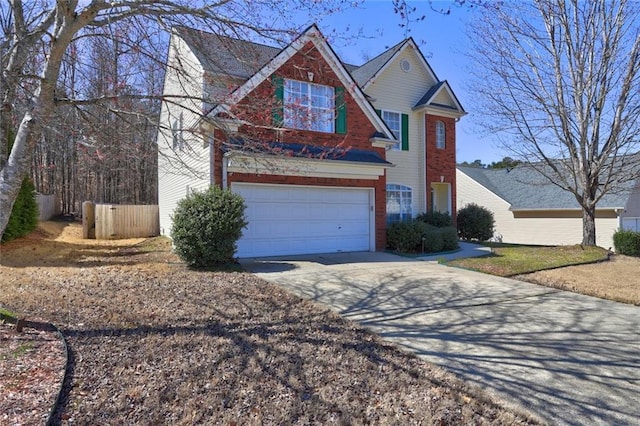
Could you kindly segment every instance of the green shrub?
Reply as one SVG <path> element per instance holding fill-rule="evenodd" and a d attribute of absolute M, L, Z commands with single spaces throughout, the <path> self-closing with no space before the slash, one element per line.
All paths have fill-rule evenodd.
<path fill-rule="evenodd" d="M 421 250 L 422 241 L 422 237 L 428 229 L 433 228 L 423 222 L 415 220 L 400 222 L 390 224 L 387 229 L 387 248 L 401 252 L 417 252 Z"/>
<path fill-rule="evenodd" d="M 493 236 L 494 228 L 494 217 L 492 212 L 481 206 L 472 203 L 459 210 L 457 214 L 457 225 L 458 235 L 464 240 L 472 240 L 485 241 L 489 239 Z"/>
<path fill-rule="evenodd" d="M 428 230 L 423 234 L 424 240 L 422 244 L 421 250 L 424 250 L 425 253 L 431 253 L 443 251 L 444 243 L 443 239 L 443 235 L 440 228 L 433 228 Z"/>
<path fill-rule="evenodd" d="M 444 227 L 439 229 L 442 235 L 443 243 L 443 251 L 450 251 L 455 250 L 459 247 L 458 240 L 458 236 L 456 228 L 452 226 Z"/>
<path fill-rule="evenodd" d="M 439 228 L 416 219 L 417 220 L 395 223 L 388 226 L 387 231 L 387 248 L 406 253 L 429 253 L 454 250 L 458 247 L 457 230 L 453 227 L 447 227 Z"/>
<path fill-rule="evenodd" d="M 38 206 L 35 197 L 35 188 L 32 182 L 29 178 L 25 178 L 22 183 L 21 187 L 16 199 L 8 222 L 2 237 L 3 242 L 9 241 L 26 235 L 30 233 L 37 227 L 38 219 Z"/>
<path fill-rule="evenodd" d="M 614 233 L 613 238 L 614 246 L 616 253 L 631 256 L 640 256 L 640 232 L 636 232 L 627 230 L 619 230 Z"/>
<path fill-rule="evenodd" d="M 244 214 L 246 206 L 241 196 L 230 191 L 214 186 L 205 191 L 194 191 L 179 202 L 172 217 L 173 225 L 171 234 L 175 251 L 182 260 L 192 267 L 203 268 L 228 263 L 232 261 L 237 248 L 237 241 L 242 235 L 242 230 L 247 224 Z"/>
<path fill-rule="evenodd" d="M 458 237 L 456 228 L 452 227 L 444 227 L 440 228 L 433 228 L 428 230 L 424 235 L 424 253 L 431 253 L 443 251 L 451 251 L 458 248 Z"/>
<path fill-rule="evenodd" d="M 434 226 L 440 228 L 453 226 L 452 216 L 447 213 L 444 213 L 435 211 L 433 212 L 423 213 L 417 216 L 415 220 L 418 220 Z"/>

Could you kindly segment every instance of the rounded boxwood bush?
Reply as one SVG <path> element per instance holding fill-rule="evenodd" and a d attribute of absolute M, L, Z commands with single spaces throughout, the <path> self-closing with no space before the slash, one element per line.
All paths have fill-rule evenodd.
<path fill-rule="evenodd" d="M 616 253 L 631 256 L 640 256 L 640 232 L 636 232 L 628 230 L 619 230 L 614 233 L 613 238 L 614 245 Z"/>
<path fill-rule="evenodd" d="M 439 228 L 448 227 L 453 226 L 452 216 L 447 213 L 432 211 L 434 212 L 423 213 L 417 216 L 416 215 L 416 219 Z"/>
<path fill-rule="evenodd" d="M 26 235 L 32 232 L 37 227 L 39 211 L 35 196 L 35 188 L 32 182 L 29 178 L 25 178 L 22 183 L 21 187 L 13 206 L 10 217 L 2 237 L 2 242 L 9 241 Z"/>
<path fill-rule="evenodd" d="M 476 204 L 472 203 L 459 210 L 457 214 L 457 225 L 458 235 L 464 240 L 473 240 L 484 241 L 488 240 L 493 236 L 495 223 L 493 213 L 489 210 Z"/>
<path fill-rule="evenodd" d="M 246 206 L 241 196 L 230 191 L 214 186 L 205 191 L 193 191 L 183 199 L 179 201 L 172 217 L 173 225 L 171 234 L 175 251 L 181 259 L 190 266 L 198 268 L 203 268 L 232 262 L 237 248 L 237 242 L 242 235 L 242 230 L 247 224 L 244 213 Z"/>

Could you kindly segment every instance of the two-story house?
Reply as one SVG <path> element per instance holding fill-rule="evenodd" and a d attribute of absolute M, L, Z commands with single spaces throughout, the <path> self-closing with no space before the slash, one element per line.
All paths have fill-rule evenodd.
<path fill-rule="evenodd" d="M 217 184 L 241 194 L 246 201 L 248 226 L 238 244 L 238 257 L 244 257 L 385 249 L 386 223 L 407 219 L 430 209 L 455 213 L 455 122 L 465 113 L 446 81 L 439 81 L 411 38 L 406 40 L 359 67 L 342 63 L 316 26 L 311 26 L 285 48 L 276 48 L 187 28 L 175 28 L 172 34 L 158 137 L 160 225 L 163 233 L 170 234 L 171 215 L 179 200 L 193 190 Z"/>

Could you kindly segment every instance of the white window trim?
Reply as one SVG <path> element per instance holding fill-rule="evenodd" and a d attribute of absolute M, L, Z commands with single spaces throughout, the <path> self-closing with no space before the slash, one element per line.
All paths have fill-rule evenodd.
<path fill-rule="evenodd" d="M 284 79 L 283 104 L 283 115 L 285 126 L 289 128 L 293 128 L 301 130 L 315 131 L 325 133 L 335 133 L 335 87 L 311 82 L 292 79 Z M 327 100 L 330 107 L 326 108 L 322 107 L 315 107 L 311 105 L 311 91 L 313 86 L 330 89 L 331 95 Z M 308 89 L 304 103 L 292 107 L 292 102 L 289 101 L 291 94 L 289 86 L 290 82 L 294 82 L 307 85 Z M 297 125 L 296 115 L 300 114 L 300 111 L 306 111 L 306 125 L 302 126 Z M 322 117 L 327 117 L 326 123 L 329 129 L 320 129 L 312 127 L 315 123 L 323 127 L 324 122 L 317 122 Z M 318 118 L 314 118 L 317 114 Z"/>
<path fill-rule="evenodd" d="M 414 197 L 414 192 L 413 187 L 406 185 L 394 183 L 387 183 L 385 189 L 385 194 L 391 191 L 400 191 L 400 194 L 407 193 L 411 195 L 410 201 L 410 205 L 411 209 L 409 213 L 409 218 L 403 218 L 402 205 L 402 201 L 404 201 L 401 194 L 400 207 L 400 217 L 401 215 L 400 222 L 408 219 L 413 218 L 414 206 L 413 207 Z M 389 213 L 386 210 L 386 206 L 387 200 L 385 200 L 385 210 L 388 216 Z M 397 222 L 390 222 L 387 216 L 387 224 Z M 396 187 L 392 189 L 388 188 L 394 186 Z"/>
<path fill-rule="evenodd" d="M 436 148 L 441 149 L 446 149 L 446 126 L 444 122 L 440 120 L 436 121 Z M 439 129 L 442 129 L 442 133 L 440 136 L 440 132 Z M 441 138 L 439 137 L 442 136 Z"/>
<path fill-rule="evenodd" d="M 175 151 L 184 151 L 184 119 L 183 114 L 181 111 L 178 118 L 174 120 L 172 127 L 172 149 Z"/>
<path fill-rule="evenodd" d="M 402 117 L 403 113 L 399 111 L 392 110 L 386 109 L 381 109 L 380 111 L 381 117 L 388 127 L 387 121 L 383 118 L 385 113 L 398 114 L 398 135 L 394 135 L 398 141 L 391 146 L 391 150 L 400 151 L 402 146 L 402 131 L 403 133 L 402 124 Z"/>

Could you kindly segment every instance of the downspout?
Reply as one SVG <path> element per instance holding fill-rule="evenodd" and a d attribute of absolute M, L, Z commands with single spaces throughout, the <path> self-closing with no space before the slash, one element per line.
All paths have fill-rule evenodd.
<path fill-rule="evenodd" d="M 209 174 L 210 178 L 210 187 L 213 187 L 215 184 L 215 148 L 214 150 L 215 143 L 215 139 L 214 135 L 210 135 L 209 138 L 209 166 L 210 170 Z"/>
<path fill-rule="evenodd" d="M 228 159 L 227 154 L 223 154 L 222 169 L 222 189 L 227 189 L 228 185 L 227 173 L 228 167 Z"/>
<path fill-rule="evenodd" d="M 622 230 L 623 224 L 622 219 L 623 221 L 622 214 L 624 211 L 624 209 L 620 208 L 615 208 L 614 211 L 616 213 L 618 221 L 618 229 L 621 230 Z"/>
<path fill-rule="evenodd" d="M 424 197 L 423 204 L 421 210 L 426 213 L 428 209 L 429 202 L 427 198 L 430 196 L 430 190 L 428 181 L 427 176 L 427 156 L 426 125 L 426 114 L 423 114 L 421 121 L 421 143 L 424 149 L 422 154 L 421 169 L 421 174 L 423 177 L 422 181 L 424 186 L 423 197 Z"/>

